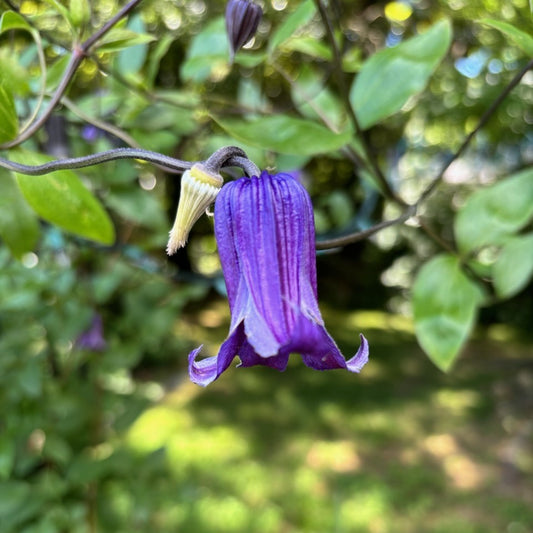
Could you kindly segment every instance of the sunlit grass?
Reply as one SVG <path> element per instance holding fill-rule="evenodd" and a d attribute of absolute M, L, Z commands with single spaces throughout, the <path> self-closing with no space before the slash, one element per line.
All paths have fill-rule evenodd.
<path fill-rule="evenodd" d="M 486 367 L 484 357 L 496 358 L 502 345 L 483 340 L 483 357 L 476 355 L 475 344 L 450 375 L 444 375 L 428 362 L 415 343 L 409 319 L 372 312 L 345 314 L 326 312 L 326 324 L 347 356 L 356 349 L 359 330 L 370 338 L 371 361 L 359 376 L 340 371 L 312 372 L 295 355 L 285 373 L 266 368 L 232 368 L 205 390 L 185 380 L 139 417 L 125 437 L 124 447 L 139 457 L 139 486 L 110 485 L 101 492 L 108 499 L 101 512 L 110 514 L 125 531 L 172 533 L 179 531 L 209 532 L 272 533 L 376 532 L 409 533 L 415 531 L 500 533 L 509 529 L 526 532 L 533 521 L 532 498 L 525 481 L 526 471 L 509 485 L 503 478 L 501 452 L 511 437 L 502 426 L 494 391 L 500 382 L 514 379 L 514 367 Z M 218 304 L 200 313 L 198 325 L 193 317 L 176 331 L 194 346 L 208 339 L 206 353 L 214 354 L 227 333 L 227 308 Z"/>

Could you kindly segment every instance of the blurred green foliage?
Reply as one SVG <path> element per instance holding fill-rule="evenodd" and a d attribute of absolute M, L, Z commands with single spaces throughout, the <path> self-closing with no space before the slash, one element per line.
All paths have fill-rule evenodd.
<path fill-rule="evenodd" d="M 472 333 L 477 315 L 487 324 L 506 322 L 528 329 L 533 319 L 532 294 L 531 213 L 533 97 L 531 71 L 505 100 L 431 198 L 420 207 L 418 224 L 391 227 L 360 244 L 318 255 L 320 296 L 338 309 L 325 318 L 346 354 L 352 347 L 354 329 L 369 335 L 373 358 L 361 377 L 304 372 L 294 364 L 284 375 L 260 369 L 234 370 L 205 393 L 185 382 L 186 352 L 205 340 L 213 354 L 226 332 L 227 313 L 215 305 L 224 291 L 210 220 L 204 217 L 193 230 L 188 248 L 167 261 L 163 251 L 179 193 L 179 178 L 143 162 L 121 161 L 42 177 L 16 176 L 0 169 L 0 533 L 231 531 L 240 532 L 406 531 L 527 533 L 533 522 L 531 495 L 522 476 L 531 475 L 528 417 L 532 374 L 526 367 L 527 348 L 514 343 L 508 329 L 493 325 L 494 341 L 471 344 L 465 362 L 449 376 L 439 375 L 416 348 L 410 321 L 398 315 L 351 314 L 359 306 L 415 316 L 417 340 L 440 368 L 449 368 Z M 500 92 L 531 56 L 532 22 L 528 1 L 458 0 L 391 2 L 328 1 L 327 13 L 334 25 L 348 98 L 365 132 L 357 137 L 335 69 L 335 58 L 314 1 L 264 1 L 265 14 L 254 41 L 229 64 L 222 1 L 150 0 L 143 3 L 110 31 L 85 59 L 53 117 L 19 149 L 3 151 L 3 157 L 24 162 L 84 155 L 129 144 L 190 160 L 204 159 L 222 145 L 237 144 L 260 166 L 296 172 L 313 196 L 318 233 L 324 238 L 356 231 L 399 213 L 367 161 L 374 156 L 392 190 L 413 203 Z M 113 0 L 55 2 L 0 2 L 0 143 L 11 141 L 41 113 L 60 84 L 72 49 L 110 19 L 123 5 Z M 101 316 L 106 349 L 92 352 L 76 341 Z"/>

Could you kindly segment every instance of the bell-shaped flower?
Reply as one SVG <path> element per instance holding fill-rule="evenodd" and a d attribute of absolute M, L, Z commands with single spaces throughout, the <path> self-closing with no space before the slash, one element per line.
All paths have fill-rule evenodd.
<path fill-rule="evenodd" d="M 255 34 L 262 16 L 262 10 L 260 6 L 249 0 L 229 0 L 226 7 L 226 28 L 228 36 L 230 48 L 230 61 L 233 62 L 235 53 L 251 39 Z"/>
<path fill-rule="evenodd" d="M 287 174 L 270 175 L 264 171 L 259 177 L 243 178 L 225 185 L 218 194 L 215 204 L 215 231 L 223 272 L 225 278 L 231 315 L 230 331 L 217 356 L 196 360 L 202 346 L 189 353 L 189 374 L 193 382 L 205 386 L 215 380 L 228 368 L 235 356 L 240 356 L 241 366 L 266 365 L 282 371 L 286 368 L 290 352 L 299 352 L 307 366 L 319 370 L 341 368 L 358 373 L 368 360 L 368 343 L 361 334 L 361 344 L 355 356 L 346 361 L 325 328 L 317 303 L 317 292 L 314 221 L 311 200 L 304 187 L 293 177 Z"/>

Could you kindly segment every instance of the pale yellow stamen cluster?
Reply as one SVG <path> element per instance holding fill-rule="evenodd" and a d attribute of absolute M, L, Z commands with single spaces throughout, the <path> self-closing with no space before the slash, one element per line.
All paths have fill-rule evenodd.
<path fill-rule="evenodd" d="M 169 240 L 167 246 L 167 254 L 171 255 L 186 244 L 189 233 L 193 225 L 214 201 L 223 184 L 223 180 L 221 176 L 206 169 L 200 164 L 196 164 L 189 170 L 184 173 L 181 180 L 180 197 L 174 224 L 169 234 Z"/>

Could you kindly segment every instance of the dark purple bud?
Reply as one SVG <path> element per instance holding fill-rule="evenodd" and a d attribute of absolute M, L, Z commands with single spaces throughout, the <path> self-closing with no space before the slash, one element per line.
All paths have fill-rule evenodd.
<path fill-rule="evenodd" d="M 235 53 L 253 37 L 256 31 L 262 16 L 262 10 L 260 6 L 249 0 L 229 0 L 226 9 L 226 26 L 230 47 L 230 61 L 233 62 Z"/>
<path fill-rule="evenodd" d="M 77 339 L 75 344 L 77 348 L 92 351 L 103 351 L 106 347 L 106 342 L 103 336 L 103 325 L 101 316 L 99 314 L 95 314 L 88 329 L 81 333 Z"/>

